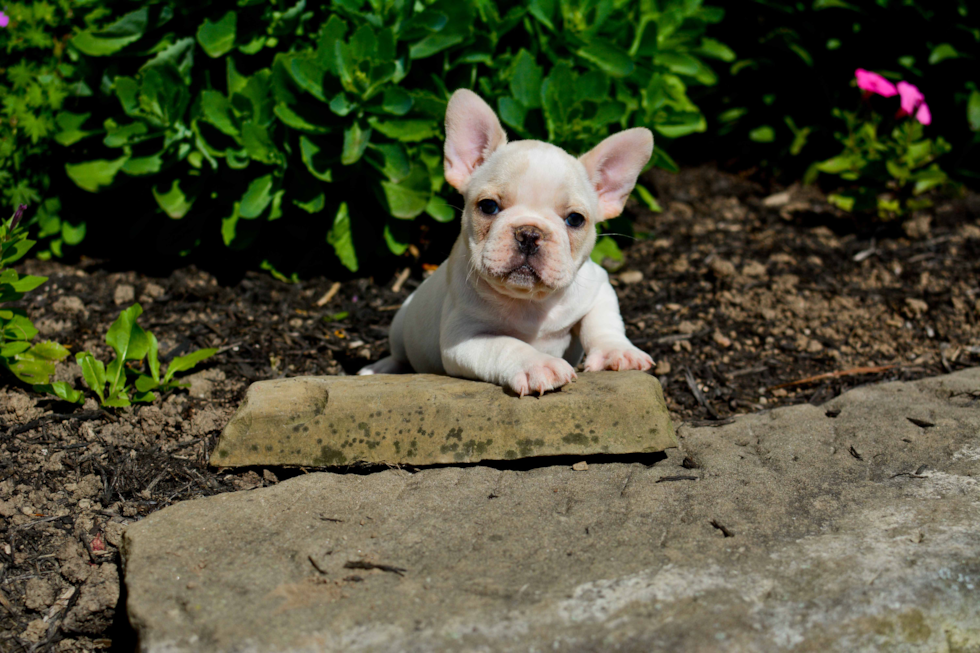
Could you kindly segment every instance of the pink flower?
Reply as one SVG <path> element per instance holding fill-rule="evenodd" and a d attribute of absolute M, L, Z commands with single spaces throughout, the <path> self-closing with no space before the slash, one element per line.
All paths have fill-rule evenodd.
<path fill-rule="evenodd" d="M 900 81 L 897 86 L 897 91 L 901 99 L 901 107 L 903 112 L 908 115 L 912 115 L 924 100 L 924 96 L 917 87 L 904 81 Z"/>
<path fill-rule="evenodd" d="M 0 12 L 0 28 L 4 28 L 8 26 L 9 22 L 9 18 L 6 14 L 1 11 Z"/>
<path fill-rule="evenodd" d="M 895 86 L 880 75 L 863 69 L 856 69 L 855 74 L 859 88 L 870 93 L 878 94 L 884 97 L 892 97 L 898 93 Z"/>
<path fill-rule="evenodd" d="M 926 125 L 931 124 L 931 113 L 926 103 L 922 102 L 916 112 L 915 117 L 921 124 Z"/>
<path fill-rule="evenodd" d="M 916 119 L 923 125 L 927 125 L 931 123 L 931 114 L 924 100 L 924 96 L 917 87 L 904 81 L 900 81 L 897 86 L 897 90 L 901 100 L 901 108 L 900 115 L 914 115 Z"/>

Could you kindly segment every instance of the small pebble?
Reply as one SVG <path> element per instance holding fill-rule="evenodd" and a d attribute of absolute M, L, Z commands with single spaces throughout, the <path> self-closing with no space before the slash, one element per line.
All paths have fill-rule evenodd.
<path fill-rule="evenodd" d="M 585 461 L 581 461 L 572 465 L 572 469 L 576 471 L 586 471 L 588 468 L 588 463 Z"/>
<path fill-rule="evenodd" d="M 619 280 L 626 284 L 632 284 L 637 283 L 642 281 L 644 277 L 642 272 L 635 270 L 630 270 L 625 272 L 624 272 L 619 275 Z"/>

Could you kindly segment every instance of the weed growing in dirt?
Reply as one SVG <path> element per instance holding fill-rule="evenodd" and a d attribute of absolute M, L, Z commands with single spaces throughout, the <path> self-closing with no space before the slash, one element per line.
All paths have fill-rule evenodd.
<path fill-rule="evenodd" d="M 932 206 L 931 200 L 921 195 L 949 182 L 948 176 L 934 160 L 950 150 L 950 145 L 941 137 L 934 139 L 924 138 L 924 127 L 932 123 L 931 114 L 922 93 L 913 85 L 903 81 L 895 85 L 876 73 L 858 69 L 855 74 L 858 87 L 864 92 L 864 104 L 859 111 L 851 112 L 834 109 L 834 115 L 845 122 L 846 131 L 834 135 L 845 147 L 837 156 L 815 164 L 807 175 L 812 180 L 821 172 L 835 175 L 845 181 L 859 182 L 828 196 L 828 200 L 839 208 L 849 212 L 876 213 L 882 220 L 888 220 L 912 211 Z M 876 95 L 888 98 L 899 96 L 901 104 L 896 113 L 894 126 L 889 129 L 881 115 L 871 109 L 869 100 Z"/>
<path fill-rule="evenodd" d="M 115 352 L 116 358 L 105 364 L 88 351 L 76 353 L 76 360 L 82 369 L 84 384 L 96 394 L 103 407 L 125 407 L 134 402 L 152 402 L 157 396 L 154 390 L 164 392 L 179 387 L 190 387 L 179 383 L 174 377 L 175 373 L 191 370 L 199 363 L 214 355 L 218 349 L 211 348 L 203 349 L 172 359 L 162 377 L 158 353 L 158 342 L 155 336 L 138 325 L 137 320 L 142 313 L 142 307 L 137 303 L 123 311 L 107 331 L 106 342 Z M 63 390 L 43 388 L 67 401 L 81 403 L 84 399 L 83 393 L 73 389 Z M 145 359 L 150 375 L 141 373 L 130 367 L 126 362 L 139 364 Z"/>
<path fill-rule="evenodd" d="M 47 277 L 19 274 L 8 266 L 25 256 L 36 242 L 27 238 L 25 229 L 20 224 L 27 205 L 20 205 L 12 217 L 0 224 L 0 366 L 7 369 L 23 382 L 36 385 L 43 385 L 56 395 L 58 383 L 48 385 L 49 376 L 54 373 L 54 362 L 62 360 L 68 356 L 68 350 L 60 344 L 50 341 L 30 344 L 38 332 L 22 308 L 5 308 L 4 304 L 22 299 L 27 292 L 35 289 L 46 281 Z"/>

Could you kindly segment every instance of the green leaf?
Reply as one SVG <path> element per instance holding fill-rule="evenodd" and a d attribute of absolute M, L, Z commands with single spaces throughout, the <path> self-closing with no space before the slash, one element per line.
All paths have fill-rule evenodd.
<path fill-rule="evenodd" d="M 382 108 L 385 112 L 399 116 L 404 115 L 410 111 L 414 102 L 412 96 L 403 89 L 396 86 L 389 86 L 385 88 L 383 97 Z"/>
<path fill-rule="evenodd" d="M 358 270 L 358 263 L 352 237 L 350 218 L 346 202 L 342 202 L 339 207 L 334 219 L 332 227 L 327 235 L 327 241 L 333 248 L 338 258 L 344 266 L 354 273 Z"/>
<path fill-rule="evenodd" d="M 522 103 L 511 97 L 503 96 L 498 98 L 498 113 L 501 120 L 506 124 L 518 130 L 523 130 L 528 109 Z"/>
<path fill-rule="evenodd" d="M 305 136 L 300 136 L 300 147 L 302 159 L 308 170 L 313 176 L 320 180 L 328 182 L 332 181 L 332 172 L 330 168 L 326 166 L 325 162 L 318 160 L 325 157 L 318 156 L 322 149 Z"/>
<path fill-rule="evenodd" d="M 426 209 L 432 194 L 428 171 L 423 165 L 415 164 L 408 176 L 397 183 L 389 181 L 382 181 L 381 184 L 390 214 L 396 218 L 405 219 L 414 219 Z"/>
<path fill-rule="evenodd" d="M 763 125 L 755 129 L 754 129 L 749 132 L 749 139 L 754 142 L 763 143 L 769 143 L 775 141 L 775 131 L 770 125 Z"/>
<path fill-rule="evenodd" d="M 112 160 L 96 160 L 78 164 L 66 164 L 65 169 L 68 176 L 75 184 L 84 190 L 96 192 L 102 187 L 111 185 L 118 172 L 128 160 L 129 156 L 123 156 L 118 159 Z"/>
<path fill-rule="evenodd" d="M 69 353 L 68 349 L 58 343 L 51 341 L 43 341 L 32 346 L 30 352 L 36 357 L 51 361 L 61 361 L 68 357 Z"/>
<path fill-rule="evenodd" d="M 140 142 L 145 139 L 139 137 L 148 133 L 148 129 L 145 123 L 141 122 L 135 122 L 125 125 L 117 125 L 112 121 L 107 121 L 107 134 L 104 140 L 104 144 L 108 147 L 122 147 L 128 144 Z"/>
<path fill-rule="evenodd" d="M 18 275 L 12 270 L 6 270 L 5 273 L 10 272 L 16 278 L 8 282 L 0 276 L 0 283 L 8 283 L 17 293 L 26 293 L 35 289 L 44 283 L 49 278 L 45 277 L 30 275 Z M 23 241 L 27 243 L 32 241 Z"/>
<path fill-rule="evenodd" d="M 543 77 L 543 68 L 536 64 L 534 56 L 522 48 L 515 59 L 512 75 L 509 84 L 512 95 L 520 104 L 529 109 L 541 107 L 541 88 Z"/>
<path fill-rule="evenodd" d="M 933 65 L 937 64 L 945 60 L 958 58 L 961 56 L 957 50 L 949 43 L 942 43 L 933 48 L 928 59 L 929 63 Z"/>
<path fill-rule="evenodd" d="M 82 125 L 86 122 L 92 113 L 77 114 L 66 111 L 62 111 L 57 114 L 55 121 L 62 131 L 55 135 L 55 140 L 60 144 L 64 146 L 69 146 L 89 136 L 99 133 L 98 130 L 85 131 L 81 129 Z"/>
<path fill-rule="evenodd" d="M 980 131 L 980 90 L 973 90 L 968 99 L 967 106 L 967 117 L 970 129 L 976 132 Z"/>
<path fill-rule="evenodd" d="M 49 362 L 32 358 L 18 359 L 12 363 L 7 363 L 8 369 L 20 380 L 25 383 L 32 384 L 45 384 L 48 382 L 50 375 L 54 373 L 54 366 Z"/>
<path fill-rule="evenodd" d="M 116 352 L 116 359 L 111 362 L 106 370 L 109 386 L 110 395 L 115 394 L 117 390 L 121 389 L 125 380 L 124 370 L 126 360 L 142 360 L 147 354 L 149 347 L 149 340 L 144 330 L 135 323 L 142 312 L 141 306 L 137 303 L 122 311 L 116 321 L 110 327 L 105 337 L 106 343 Z"/>
<path fill-rule="evenodd" d="M 390 252 L 397 256 L 401 256 L 408 248 L 410 244 L 410 239 L 409 235 L 405 233 L 404 223 L 397 222 L 393 223 L 390 221 L 385 224 L 383 235 Z M 345 312 L 344 317 L 347 317 Z"/>
<path fill-rule="evenodd" d="M 409 57 L 414 60 L 427 58 L 462 42 L 465 38 L 464 34 L 454 33 L 437 32 L 429 35 L 409 47 Z"/>
<path fill-rule="evenodd" d="M 158 65 L 143 71 L 138 99 L 139 105 L 144 117 L 159 127 L 170 127 L 181 121 L 190 102 L 189 92 L 176 68 L 170 65 Z"/>
<path fill-rule="evenodd" d="M 664 52 L 656 54 L 655 63 L 665 66 L 672 72 L 679 74 L 690 76 L 696 75 L 700 68 L 698 60 L 690 55 L 679 52 Z"/>
<path fill-rule="evenodd" d="M 103 403 L 103 406 L 112 407 L 126 407 L 132 405 L 125 390 L 125 388 L 119 388 L 112 392 Z"/>
<path fill-rule="evenodd" d="M 36 392 L 50 394 L 70 403 L 81 404 L 84 402 L 84 394 L 80 391 L 74 389 L 67 383 L 63 381 L 56 381 L 49 384 L 35 384 L 32 389 Z"/>
<path fill-rule="evenodd" d="M 350 101 L 345 93 L 341 92 L 334 96 L 329 103 L 329 106 L 332 112 L 339 116 L 343 117 L 347 115 L 352 111 L 357 108 L 357 104 Z"/>
<path fill-rule="evenodd" d="M 161 384 L 156 380 L 146 375 L 140 375 L 136 380 L 134 384 L 137 390 L 141 393 L 146 393 L 160 387 Z"/>
<path fill-rule="evenodd" d="M 607 236 L 603 236 L 598 239 L 595 246 L 590 255 L 592 261 L 601 265 L 606 258 L 611 259 L 614 261 L 620 262 L 624 260 L 623 254 L 613 238 Z"/>
<path fill-rule="evenodd" d="M 701 44 L 697 51 L 704 56 L 727 62 L 731 62 L 735 60 L 736 56 L 734 52 L 727 46 L 712 38 L 706 37 L 702 39 Z"/>
<path fill-rule="evenodd" d="M 614 77 L 624 77 L 630 74 L 634 69 L 635 65 L 632 59 L 626 51 L 611 43 L 598 39 L 593 39 L 587 46 L 578 50 L 577 54 L 595 65 L 601 70 Z"/>
<path fill-rule="evenodd" d="M 663 211 L 656 199 L 644 185 L 637 184 L 634 189 L 640 200 L 652 211 L 658 213 Z"/>
<path fill-rule="evenodd" d="M 88 352 L 81 352 L 76 355 L 76 361 L 81 367 L 85 384 L 98 396 L 101 404 L 105 402 L 104 395 L 106 380 L 106 376 L 104 364 Z"/>
<path fill-rule="evenodd" d="M 128 159 L 122 168 L 123 172 L 131 176 L 141 176 L 154 174 L 160 171 L 163 165 L 162 152 L 155 155 Z"/>
<path fill-rule="evenodd" d="M 300 109 L 302 105 L 298 106 L 291 106 L 281 102 L 274 106 L 274 113 L 283 123 L 292 128 L 304 132 L 316 134 L 322 134 L 331 131 L 328 126 L 311 122 L 312 116 L 309 114 L 316 114 L 318 118 L 323 115 L 316 111 L 304 111 L 302 114 L 296 110 Z"/>
<path fill-rule="evenodd" d="M 343 148 L 341 159 L 342 165 L 351 165 L 357 162 L 362 156 L 370 140 L 372 129 L 365 130 L 361 128 L 360 123 L 356 122 L 345 130 Z"/>
<path fill-rule="evenodd" d="M 208 89 L 201 92 L 200 99 L 200 104 L 204 120 L 215 127 L 226 135 L 236 138 L 241 134 L 231 103 L 226 96 L 217 91 Z"/>
<path fill-rule="evenodd" d="M 187 214 L 194 204 L 195 198 L 188 198 L 181 189 L 179 179 L 174 179 L 171 183 L 170 189 L 164 193 L 160 193 L 155 185 L 151 187 L 152 193 L 161 209 L 170 217 L 174 219 L 178 219 L 182 218 Z"/>
<path fill-rule="evenodd" d="M 671 117 L 671 123 L 659 124 L 654 125 L 654 129 L 659 133 L 670 138 L 676 138 L 697 132 L 704 132 L 707 127 L 704 117 L 699 113 L 681 113 Z"/>
<path fill-rule="evenodd" d="M 218 350 L 215 348 L 205 348 L 183 356 L 174 357 L 169 364 L 163 380 L 164 385 L 168 384 L 176 373 L 189 370 L 193 368 L 199 363 L 207 359 L 216 354 Z"/>
<path fill-rule="evenodd" d="M 158 356 L 159 346 L 157 339 L 151 332 L 146 332 L 148 343 L 147 356 L 147 360 L 151 375 L 153 380 L 157 382 L 160 380 L 160 365 Z M 146 391 L 146 388 L 140 388 L 141 391 Z"/>
<path fill-rule="evenodd" d="M 433 194 L 425 208 L 425 212 L 431 217 L 437 221 L 442 223 L 451 222 L 455 217 L 455 209 L 450 205 L 440 196 Z"/>
<path fill-rule="evenodd" d="M 827 196 L 828 203 L 846 212 L 852 212 L 856 201 L 856 197 L 840 194 L 831 194 Z"/>
<path fill-rule="evenodd" d="M 226 54 L 233 48 L 236 34 L 237 16 L 235 11 L 229 11 L 220 19 L 213 24 L 208 18 L 199 27 L 197 33 L 197 40 L 210 58 L 217 58 Z"/>
<path fill-rule="evenodd" d="M 115 53 L 131 43 L 140 39 L 146 30 L 149 16 L 148 7 L 128 13 L 105 29 L 97 32 L 86 30 L 78 34 L 71 40 L 71 44 L 81 52 L 90 56 L 103 56 Z"/>
<path fill-rule="evenodd" d="M 372 116 L 368 121 L 371 127 L 390 138 L 404 142 L 416 142 L 439 136 L 438 122 L 432 120 L 419 120 L 415 119 L 403 120 L 390 120 L 384 121 Z"/>
<path fill-rule="evenodd" d="M 156 393 L 149 391 L 136 394 L 131 401 L 139 403 L 152 403 L 157 397 Z"/>
<path fill-rule="evenodd" d="M 282 156 L 272 140 L 266 128 L 251 121 L 243 123 L 242 134 L 242 142 L 250 158 L 265 164 L 274 165 L 280 162 Z"/>
<path fill-rule="evenodd" d="M 259 217 L 271 203 L 274 183 L 273 174 L 267 174 L 252 181 L 242 198 L 240 204 L 239 214 L 241 218 L 251 219 Z"/>

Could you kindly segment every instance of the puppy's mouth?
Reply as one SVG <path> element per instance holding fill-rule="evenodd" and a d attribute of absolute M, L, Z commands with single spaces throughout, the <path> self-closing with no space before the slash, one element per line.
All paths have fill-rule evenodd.
<path fill-rule="evenodd" d="M 526 261 L 525 262 L 504 275 L 503 276 L 506 283 L 513 286 L 530 289 L 537 285 L 541 280 L 537 271 Z"/>

